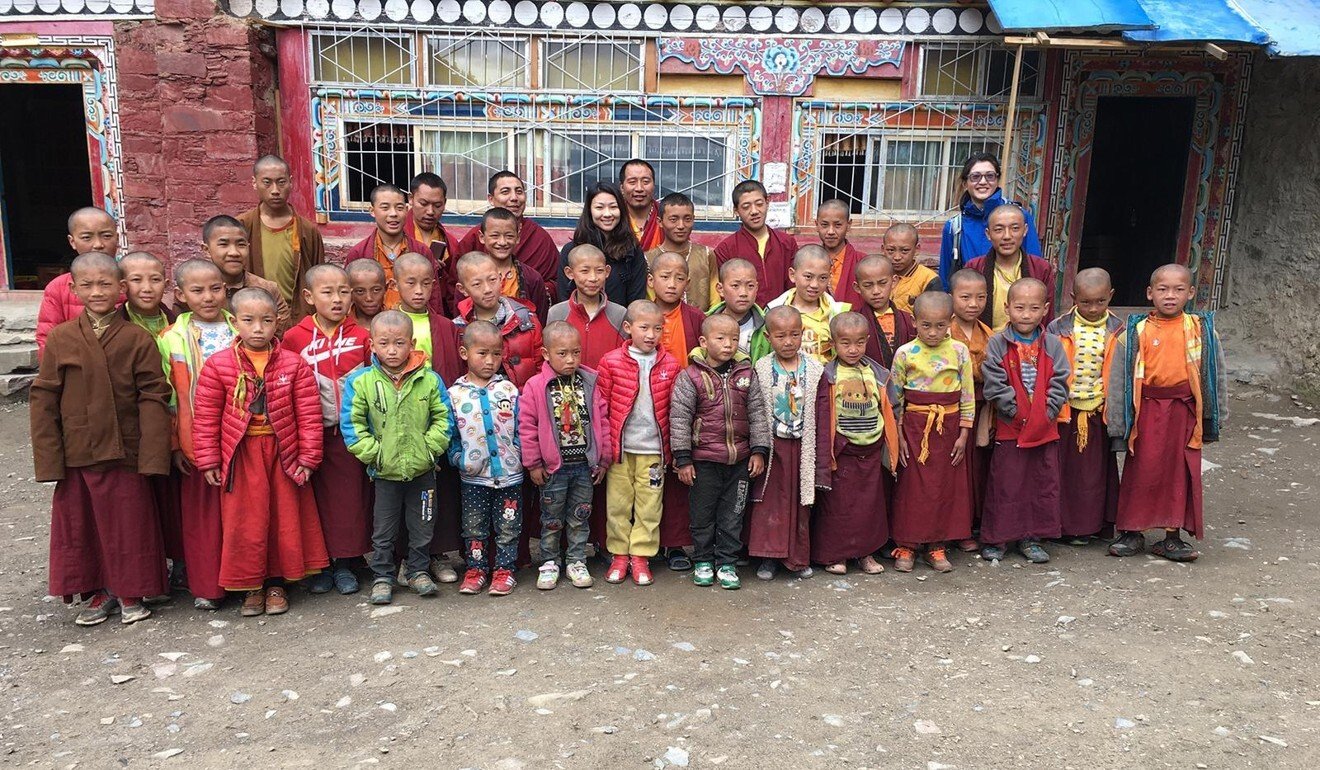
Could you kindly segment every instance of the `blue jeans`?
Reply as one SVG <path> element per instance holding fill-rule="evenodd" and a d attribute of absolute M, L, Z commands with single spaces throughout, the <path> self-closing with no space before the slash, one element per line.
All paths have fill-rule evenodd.
<path fill-rule="evenodd" d="M 560 561 L 560 532 L 566 532 L 566 561 L 570 563 L 585 561 L 590 533 L 590 518 L 592 506 L 593 486 L 590 466 L 586 462 L 563 466 L 550 476 L 540 492 L 541 520 L 540 553 L 543 560 Z"/>

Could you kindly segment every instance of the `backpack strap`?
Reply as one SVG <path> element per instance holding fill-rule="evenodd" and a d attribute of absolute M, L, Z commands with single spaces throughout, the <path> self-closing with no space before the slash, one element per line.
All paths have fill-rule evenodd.
<path fill-rule="evenodd" d="M 962 214 L 958 213 L 952 220 L 952 269 L 949 275 L 962 269 L 963 263 L 961 252 Z"/>

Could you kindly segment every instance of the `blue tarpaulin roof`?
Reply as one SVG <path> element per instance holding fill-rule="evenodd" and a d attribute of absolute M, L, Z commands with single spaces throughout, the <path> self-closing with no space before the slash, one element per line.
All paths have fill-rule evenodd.
<path fill-rule="evenodd" d="M 1138 0 L 990 0 L 990 5 L 1002 28 L 1010 32 L 1063 31 L 1112 31 L 1154 28 L 1154 23 Z"/>
<path fill-rule="evenodd" d="M 1269 43 L 1269 35 L 1232 5 L 1232 0 L 1139 0 L 1156 26 L 1152 29 L 1123 31 L 1123 38 L 1137 42 L 1235 42 L 1262 45 Z"/>
<path fill-rule="evenodd" d="M 1258 26 L 1264 29 L 1271 39 L 1270 52 L 1284 56 L 1320 56 L 1320 0 L 1233 0 Z"/>
<path fill-rule="evenodd" d="M 1236 4 L 1262 6 L 1262 15 L 1276 19 L 1282 33 L 1296 46 L 1306 45 L 1314 50 L 1320 26 L 1320 0 L 989 0 L 991 8 L 1005 31 L 1031 33 L 1038 32 L 1121 33 L 1123 38 L 1137 42 L 1235 42 L 1267 46 L 1271 41 L 1270 24 L 1259 24 Z"/>

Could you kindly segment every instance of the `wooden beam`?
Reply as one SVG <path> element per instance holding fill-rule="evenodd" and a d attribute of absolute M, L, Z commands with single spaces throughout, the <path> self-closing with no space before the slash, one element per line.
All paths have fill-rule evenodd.
<path fill-rule="evenodd" d="M 1223 61 L 1228 58 L 1228 52 L 1223 48 L 1213 43 L 1206 43 L 1204 47 L 1205 52 L 1212 57 L 1218 60 Z"/>
<path fill-rule="evenodd" d="M 1004 45 L 1013 46 L 1074 48 L 1139 48 L 1144 47 L 1126 41 L 1106 38 L 1066 38 L 1050 37 L 1042 32 L 1032 36 L 1005 36 Z"/>
<path fill-rule="evenodd" d="M 1000 181 L 1002 189 L 1008 191 L 1008 179 L 1012 154 L 1012 142 L 1015 123 L 1022 61 L 1024 46 L 1019 44 L 1016 48 L 1009 101 L 1005 121 L 1005 127 L 1003 145 L 1001 149 L 1001 164 L 1002 177 Z"/>

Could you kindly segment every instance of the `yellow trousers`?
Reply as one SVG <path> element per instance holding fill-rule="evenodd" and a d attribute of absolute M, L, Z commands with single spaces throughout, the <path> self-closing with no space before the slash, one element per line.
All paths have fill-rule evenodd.
<path fill-rule="evenodd" d="M 624 452 L 620 461 L 612 465 L 607 472 L 606 485 L 607 518 L 606 525 L 606 546 L 610 554 L 649 557 L 654 556 L 659 551 L 659 528 L 661 519 L 664 476 L 664 464 L 661 456 L 652 454 L 635 454 Z"/>

